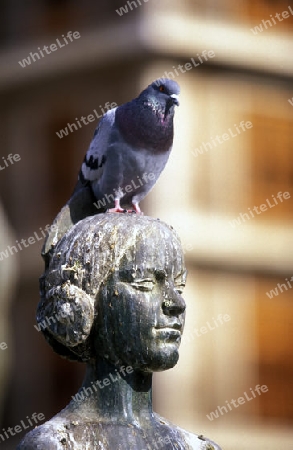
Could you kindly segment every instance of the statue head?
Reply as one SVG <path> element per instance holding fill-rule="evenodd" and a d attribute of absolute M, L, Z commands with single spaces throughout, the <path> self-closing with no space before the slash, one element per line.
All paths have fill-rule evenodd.
<path fill-rule="evenodd" d="M 88 217 L 74 225 L 53 249 L 48 266 L 40 281 L 41 300 L 38 306 L 37 319 L 47 340 L 56 352 L 70 360 L 92 362 L 99 357 L 104 358 L 115 365 L 125 364 L 131 366 L 135 369 L 148 372 L 163 370 L 173 367 L 178 361 L 178 351 L 185 320 L 185 302 L 181 296 L 186 277 L 186 273 L 180 241 L 175 231 L 164 223 L 153 218 L 127 214 L 111 214 L 107 213 Z"/>

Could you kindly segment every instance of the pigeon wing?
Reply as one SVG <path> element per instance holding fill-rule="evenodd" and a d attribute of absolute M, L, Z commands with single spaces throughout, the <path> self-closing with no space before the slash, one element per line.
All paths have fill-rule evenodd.
<path fill-rule="evenodd" d="M 94 203 L 96 199 L 90 185 L 95 181 L 98 185 L 98 181 L 102 175 L 107 158 L 108 142 L 115 119 L 115 108 L 109 111 L 104 115 L 95 131 L 94 136 L 88 150 L 81 168 L 78 181 L 72 194 L 69 200 L 56 217 L 47 237 L 43 245 L 42 254 L 47 264 L 50 258 L 50 251 L 56 244 L 74 224 L 86 217 L 93 215 L 99 212 Z"/>
<path fill-rule="evenodd" d="M 107 155 L 108 143 L 110 135 L 115 119 L 115 112 L 117 108 L 113 108 L 104 115 L 94 133 L 94 135 L 84 159 L 79 175 L 79 181 L 84 185 L 88 184 L 88 182 L 97 182 L 101 177 L 103 173 L 105 164 L 107 159 Z"/>

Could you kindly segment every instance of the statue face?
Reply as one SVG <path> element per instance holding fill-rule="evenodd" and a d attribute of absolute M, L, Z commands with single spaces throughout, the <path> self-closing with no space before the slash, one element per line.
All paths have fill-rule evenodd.
<path fill-rule="evenodd" d="M 95 330 L 95 349 L 100 356 L 107 358 L 116 365 L 121 364 L 129 365 L 136 369 L 149 372 L 165 370 L 172 367 L 177 363 L 179 356 L 178 351 L 184 326 L 185 314 L 185 303 L 181 295 L 185 283 L 186 275 L 181 246 L 170 230 L 157 229 L 147 236 L 143 236 L 139 242 L 126 252 L 120 263 L 120 267 L 115 270 L 99 293 L 98 306 L 98 313 Z"/>

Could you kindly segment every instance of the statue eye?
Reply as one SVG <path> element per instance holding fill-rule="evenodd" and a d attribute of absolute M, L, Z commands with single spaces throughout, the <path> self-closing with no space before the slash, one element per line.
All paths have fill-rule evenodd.
<path fill-rule="evenodd" d="M 186 281 L 186 277 L 187 273 L 185 270 L 184 272 L 175 277 L 174 281 L 174 285 L 175 289 L 176 290 L 178 294 L 182 295 L 185 287 Z"/>
<path fill-rule="evenodd" d="M 131 285 L 132 286 L 137 289 L 143 291 L 151 291 L 153 288 L 155 283 L 154 282 L 152 279 L 137 279 L 132 282 Z"/>
<path fill-rule="evenodd" d="M 165 92 L 165 87 L 162 85 L 161 84 L 159 88 L 160 92 Z"/>
<path fill-rule="evenodd" d="M 185 287 L 185 284 L 177 284 L 176 286 L 175 284 L 175 289 L 180 295 L 183 294 L 183 291 Z"/>

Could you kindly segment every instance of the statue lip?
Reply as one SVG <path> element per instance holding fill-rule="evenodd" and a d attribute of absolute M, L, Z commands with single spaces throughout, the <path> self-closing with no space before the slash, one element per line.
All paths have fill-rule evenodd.
<path fill-rule="evenodd" d="M 156 326 L 155 329 L 158 330 L 176 332 L 182 333 L 182 328 L 183 328 L 181 323 L 176 321 L 177 322 L 163 324 Z"/>
<path fill-rule="evenodd" d="M 176 323 L 177 326 L 171 326 L 167 325 L 167 326 L 156 327 L 155 329 L 157 338 L 161 339 L 165 342 L 166 342 L 175 343 L 173 342 L 179 343 L 181 339 L 182 332 L 182 328 L 179 324 L 179 329 Z"/>

